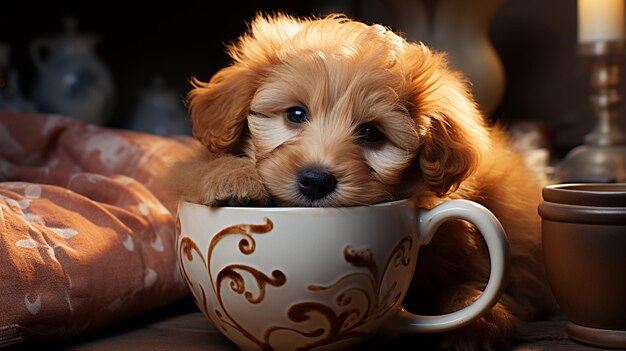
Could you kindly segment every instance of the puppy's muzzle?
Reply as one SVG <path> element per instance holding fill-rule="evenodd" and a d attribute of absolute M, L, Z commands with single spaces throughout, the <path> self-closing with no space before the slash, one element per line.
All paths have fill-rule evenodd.
<path fill-rule="evenodd" d="M 336 177 L 328 171 L 323 169 L 311 167 L 307 167 L 302 169 L 298 174 L 298 187 L 302 195 L 313 201 L 321 199 L 327 196 L 336 189 L 337 181 Z"/>

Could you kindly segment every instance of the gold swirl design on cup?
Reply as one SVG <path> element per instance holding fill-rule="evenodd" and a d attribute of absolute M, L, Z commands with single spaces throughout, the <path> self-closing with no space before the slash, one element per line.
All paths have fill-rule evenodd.
<path fill-rule="evenodd" d="M 315 316 L 325 321 L 320 327 L 313 330 L 304 330 L 288 326 L 274 326 L 267 328 L 262 337 L 257 337 L 243 327 L 228 311 L 222 299 L 223 283 L 229 282 L 230 291 L 242 296 L 252 305 L 258 304 L 266 298 L 266 286 L 282 287 L 287 281 L 287 277 L 280 269 L 273 270 L 269 276 L 255 268 L 242 264 L 231 264 L 221 269 L 214 278 L 210 265 L 213 253 L 221 240 L 232 235 L 244 236 L 239 241 L 237 247 L 241 254 L 250 255 L 256 251 L 256 242 L 253 235 L 270 233 L 274 227 L 270 218 L 265 218 L 265 224 L 240 224 L 227 227 L 216 234 L 209 244 L 206 260 L 195 242 L 187 236 L 180 239 L 179 254 L 181 272 L 191 288 L 193 285 L 183 263 L 183 257 L 192 262 L 194 251 L 201 260 L 209 275 L 212 290 L 217 298 L 218 305 L 212 310 L 217 318 L 211 318 L 210 309 L 204 287 L 199 285 L 202 301 L 199 303 L 194 296 L 197 305 L 202 308 L 205 315 L 209 318 L 224 332 L 230 327 L 258 346 L 262 350 L 274 350 L 270 339 L 275 332 L 290 332 L 312 340 L 308 343 L 297 348 L 300 350 L 307 350 L 353 338 L 366 338 L 370 333 L 361 328 L 371 321 L 376 320 L 383 316 L 399 303 L 402 293 L 397 289 L 397 281 L 389 282 L 383 286 L 387 273 L 392 269 L 402 266 L 408 266 L 411 260 L 410 252 L 413 245 L 413 239 L 409 236 L 402 238 L 394 248 L 385 265 L 381 275 L 370 248 L 353 248 L 349 245 L 343 249 L 344 260 L 351 266 L 366 270 L 348 273 L 329 285 L 310 285 L 306 288 L 311 292 L 337 290 L 338 294 L 333 305 L 310 301 L 294 304 L 287 311 L 288 319 L 297 324 L 308 322 Z M 246 289 L 244 274 L 251 276 L 257 284 L 257 297 Z M 370 287 L 358 287 L 350 286 L 350 281 L 365 279 Z"/>
<path fill-rule="evenodd" d="M 286 276 L 279 270 L 275 270 L 271 272 L 272 277 L 270 277 L 249 266 L 235 264 L 237 265 L 230 265 L 224 268 L 219 272 L 216 280 L 217 284 L 216 291 L 221 293 L 221 284 L 224 279 L 231 279 L 230 289 L 238 294 L 243 294 L 250 304 L 257 304 L 264 300 L 265 294 L 265 288 L 268 284 L 276 287 L 284 285 L 286 281 Z M 243 271 L 248 273 L 253 276 L 258 285 L 259 293 L 256 299 L 251 292 L 245 290 L 244 277 L 237 271 Z"/>
<path fill-rule="evenodd" d="M 348 245 L 344 249 L 343 253 L 345 261 L 355 267 L 366 268 L 367 272 L 354 272 L 344 275 L 329 286 L 315 285 L 308 286 L 308 290 L 313 291 L 340 290 L 339 294 L 335 301 L 336 307 L 330 306 L 317 302 L 306 302 L 293 305 L 288 309 L 288 318 L 295 323 L 302 323 L 310 320 L 314 314 L 326 320 L 327 328 L 320 327 L 312 331 L 305 331 L 290 327 L 278 326 L 271 327 L 265 332 L 264 340 L 268 341 L 273 333 L 280 331 L 286 331 L 293 332 L 305 337 L 318 339 L 301 347 L 297 350 L 308 350 L 340 341 L 355 338 L 366 338 L 370 333 L 359 329 L 372 320 L 376 320 L 383 316 L 399 303 L 402 293 L 396 290 L 397 282 L 393 282 L 383 287 L 384 279 L 390 268 L 409 265 L 411 259 L 410 254 L 414 239 L 406 235 L 395 247 L 387 261 L 381 277 L 370 248 L 363 248 L 355 249 Z M 365 278 L 370 283 L 370 290 L 358 287 L 343 287 L 353 280 Z M 354 302 L 359 295 L 364 303 L 365 308 L 359 308 L 359 304 Z"/>
<path fill-rule="evenodd" d="M 212 290 L 217 298 L 219 306 L 214 311 L 219 320 L 211 318 L 209 305 L 204 287 L 199 285 L 202 296 L 201 303 L 194 298 L 197 305 L 203 309 L 204 314 L 225 332 L 227 324 L 258 345 L 264 350 L 271 350 L 269 343 L 258 339 L 239 324 L 229 313 L 225 307 L 222 297 L 222 285 L 224 281 L 230 281 L 229 287 L 234 292 L 244 296 L 249 303 L 256 304 L 262 302 L 265 297 L 267 285 L 278 287 L 286 284 L 286 276 L 281 270 L 273 270 L 269 276 L 250 266 L 238 264 L 233 264 L 223 268 L 219 271 L 215 280 L 210 265 L 214 250 L 224 238 L 234 235 L 244 236 L 238 243 L 239 252 L 245 255 L 251 255 L 256 249 L 256 242 L 252 234 L 268 234 L 273 228 L 273 223 L 269 218 L 265 218 L 265 224 L 239 224 L 227 227 L 218 232 L 210 241 L 206 260 L 195 242 L 190 237 L 185 237 L 180 240 L 179 251 L 180 266 L 182 273 L 190 287 L 194 286 L 187 273 L 185 266 L 182 261 L 183 257 L 189 261 L 193 260 L 192 250 L 196 252 L 208 272 Z M 250 291 L 246 290 L 245 282 L 242 272 L 249 274 L 257 282 L 258 296 L 254 296 Z"/>

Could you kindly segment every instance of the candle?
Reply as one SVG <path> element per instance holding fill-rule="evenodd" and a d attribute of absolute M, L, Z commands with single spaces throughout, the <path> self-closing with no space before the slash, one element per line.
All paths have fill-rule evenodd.
<path fill-rule="evenodd" d="M 586 43 L 600 41 L 619 41 L 624 40 L 625 34 L 625 25 L 624 21 L 625 13 L 624 0 L 578 0 L 578 39 L 579 43 Z"/>

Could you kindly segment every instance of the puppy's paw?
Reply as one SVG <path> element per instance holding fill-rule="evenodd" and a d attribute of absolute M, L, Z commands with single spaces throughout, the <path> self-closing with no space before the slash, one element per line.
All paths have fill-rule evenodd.
<path fill-rule="evenodd" d="M 470 324 L 457 330 L 446 333 L 442 335 L 440 349 L 450 351 L 474 351 L 483 350 L 490 351 L 503 350 L 508 348 L 510 340 L 519 321 L 515 316 L 511 314 L 504 304 L 498 303 L 487 313 L 482 317 L 474 321 Z M 456 294 L 446 309 L 450 312 L 461 309 L 474 301 L 480 296 L 481 292 L 472 289 L 464 292 L 462 295 Z"/>
<path fill-rule="evenodd" d="M 240 158 L 230 157 L 228 161 L 220 164 L 218 169 L 206 175 L 202 182 L 200 202 L 205 205 L 218 207 L 223 206 L 266 206 L 270 204 L 270 196 L 262 182 L 253 162 L 246 158 Z"/>

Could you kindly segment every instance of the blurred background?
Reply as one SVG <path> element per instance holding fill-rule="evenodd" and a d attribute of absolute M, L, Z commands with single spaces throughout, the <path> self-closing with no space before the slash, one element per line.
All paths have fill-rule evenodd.
<path fill-rule="evenodd" d="M 58 108 L 54 93 L 64 89 L 89 103 L 76 107 L 76 114 L 95 115 L 88 121 L 107 126 L 147 131 L 158 134 L 188 133 L 187 121 L 181 124 L 180 114 L 186 115 L 182 101 L 190 87 L 189 80 L 193 75 L 205 81 L 230 61 L 223 48 L 246 29 L 246 23 L 259 11 L 282 11 L 295 15 L 324 15 L 330 12 L 343 12 L 354 18 L 370 23 L 380 23 L 403 33 L 411 40 L 421 40 L 437 49 L 450 51 L 452 65 L 468 74 L 481 106 L 487 115 L 530 137 L 521 142 L 549 150 L 550 159 L 561 159 L 569 150 L 581 143 L 594 124 L 589 98 L 589 74 L 587 65 L 577 53 L 577 17 L 576 2 L 571 0 L 466 0 L 284 1 L 226 1 L 218 4 L 208 1 L 158 1 L 133 5 L 128 2 L 0 0 L 0 64 L 5 70 L 5 108 L 51 112 Z M 89 68 L 58 84 L 60 71 L 73 70 L 81 64 Z M 85 92 L 90 86 L 101 93 L 89 97 Z M 70 46 L 66 39 L 73 35 L 73 42 Z M 160 113 L 161 122 L 152 117 Z"/>

